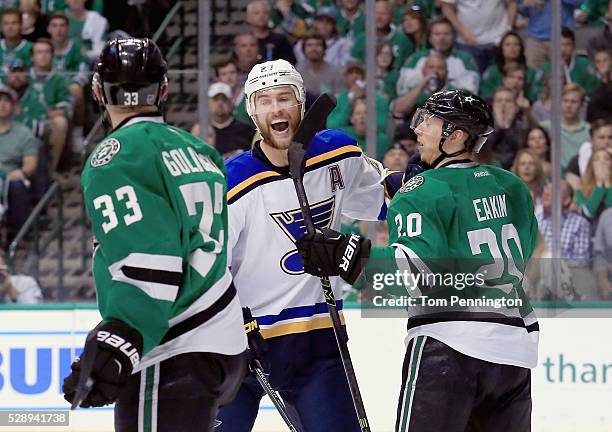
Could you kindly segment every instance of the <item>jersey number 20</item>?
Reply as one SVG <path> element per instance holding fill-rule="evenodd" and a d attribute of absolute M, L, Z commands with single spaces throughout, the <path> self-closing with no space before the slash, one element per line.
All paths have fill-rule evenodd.
<path fill-rule="evenodd" d="M 505 266 L 503 262 L 507 260 L 508 274 L 516 277 L 520 282 L 523 278 L 523 274 L 516 265 L 515 258 L 512 256 L 509 243 L 510 239 L 514 240 L 518 250 L 520 262 L 524 265 L 524 260 L 522 248 L 519 236 L 517 231 L 513 224 L 503 224 L 501 232 L 501 251 L 499 246 L 498 239 L 494 231 L 489 227 L 467 232 L 472 255 L 478 255 L 482 254 L 481 245 L 487 245 L 494 260 L 493 263 L 482 265 L 477 271 L 478 274 L 484 275 L 484 280 L 493 280 L 502 278 Z M 510 293 L 514 287 L 512 283 L 498 284 L 490 287 L 500 289 L 506 293 Z"/>

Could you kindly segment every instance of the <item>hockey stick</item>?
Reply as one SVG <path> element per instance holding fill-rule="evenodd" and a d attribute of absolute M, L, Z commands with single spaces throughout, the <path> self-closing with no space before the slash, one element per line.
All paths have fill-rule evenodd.
<path fill-rule="evenodd" d="M 257 355 L 259 353 L 265 349 L 258 325 L 257 321 L 252 315 L 249 307 L 243 307 L 242 310 L 245 323 L 244 326 L 248 341 L 247 353 L 251 351 L 256 355 L 248 355 L 249 360 L 248 363 L 249 369 L 255 376 L 260 385 L 271 400 L 288 427 L 290 432 L 303 432 L 297 426 L 289 414 L 286 406 L 282 398 L 271 385 L 264 370 L 262 363 Z"/>
<path fill-rule="evenodd" d="M 254 374 L 259 383 L 273 403 L 279 413 L 288 427 L 290 432 L 301 432 L 293 421 L 288 412 L 287 408 L 279 394 L 272 388 L 267 378 L 267 376 L 258 361 L 255 365 L 250 365 L 251 370 Z"/>
<path fill-rule="evenodd" d="M 95 382 L 91 375 L 94 366 L 94 362 L 97 350 L 97 344 L 91 344 L 91 350 L 80 357 L 81 368 L 79 378 L 75 395 L 70 409 L 75 410 L 89 394 Z"/>
<path fill-rule="evenodd" d="M 315 233 L 315 228 L 303 183 L 303 178 L 305 171 L 305 156 L 309 145 L 316 133 L 325 128 L 326 119 L 336 105 L 335 99 L 328 94 L 324 93 L 315 101 L 306 114 L 296 132 L 288 150 L 289 170 L 294 183 L 305 226 L 308 233 Z M 343 365 L 359 423 L 362 432 L 369 432 L 370 429 L 363 402 L 348 348 L 348 336 L 345 329 L 343 329 L 337 308 L 334 294 L 328 277 L 321 277 L 321 283 Z"/>

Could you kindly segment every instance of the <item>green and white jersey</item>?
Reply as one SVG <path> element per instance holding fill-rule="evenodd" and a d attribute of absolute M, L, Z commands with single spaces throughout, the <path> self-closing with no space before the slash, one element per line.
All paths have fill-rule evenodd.
<path fill-rule="evenodd" d="M 32 45 L 28 40 L 23 40 L 15 46 L 8 46 L 6 39 L 0 39 L 0 67 L 3 73 L 8 73 L 8 69 L 13 60 L 18 59 L 22 60 L 27 66 L 31 66 L 31 51 Z"/>
<path fill-rule="evenodd" d="M 448 83 L 457 89 L 464 89 L 476 94 L 478 93 L 480 77 L 474 59 L 469 52 L 454 48 L 446 57 L 448 73 Z M 419 84 L 423 78 L 422 72 L 428 57 L 431 53 L 433 49 L 425 49 L 416 52 L 409 56 L 403 65 L 400 70 L 400 76 L 397 82 L 397 94 L 401 95 L 406 93 Z"/>
<path fill-rule="evenodd" d="M 366 272 L 369 280 L 377 272 L 406 272 L 416 277 L 403 280 L 400 285 L 416 302 L 408 307 L 408 339 L 422 335 L 431 336 L 464 354 L 490 362 L 531 368 L 536 366 L 539 329 L 533 310 L 523 289 L 525 267 L 536 245 L 538 230 L 531 194 L 521 180 L 508 171 L 492 166 L 482 166 L 470 161 L 456 161 L 441 168 L 427 171 L 410 179 L 395 195 L 388 209 L 389 247 L 373 247 Z M 423 300 L 437 302 L 435 307 L 429 303 L 423 304 Z"/>
<path fill-rule="evenodd" d="M 178 354 L 190 352 L 211 352 L 233 355 L 243 352 L 247 348 L 241 309 L 227 264 L 227 212 L 225 167 L 217 151 L 185 131 L 165 124 L 159 114 L 134 116 L 122 124 L 94 149 L 85 166 L 81 180 L 85 202 L 95 240 L 93 271 L 100 313 L 105 320 L 118 319 L 138 330 L 143 337 L 144 355 L 137 371 Z"/>
<path fill-rule="evenodd" d="M 78 40 L 70 40 L 64 50 L 55 50 L 53 58 L 53 70 L 60 74 L 64 74 L 64 77 L 68 85 L 76 83 L 83 86 L 87 84 L 89 80 L 88 72 L 87 59 L 82 52 L 83 48 L 81 44 Z"/>
<path fill-rule="evenodd" d="M 51 14 L 55 12 L 63 12 L 67 7 L 66 0 L 41 0 L 41 12 L 44 14 Z"/>
<path fill-rule="evenodd" d="M 383 40 L 391 45 L 394 57 L 394 70 L 399 70 L 402 66 L 407 58 L 414 52 L 414 46 L 411 40 L 401 29 L 401 27 L 392 26 L 390 32 Z M 365 64 L 366 46 L 366 33 L 360 33 L 354 37 L 354 44 L 351 50 L 351 57 Z"/>
<path fill-rule="evenodd" d="M 51 73 L 44 75 L 38 75 L 32 70 L 30 74 L 30 83 L 25 93 L 19 101 L 20 111 L 15 115 L 15 119 L 31 128 L 35 133 L 39 130 L 38 125 L 45 123 L 48 119 L 48 111 L 59 109 L 63 109 L 66 113 L 67 118 L 71 118 L 73 107 L 73 99 L 69 91 L 64 78 L 62 76 Z"/>

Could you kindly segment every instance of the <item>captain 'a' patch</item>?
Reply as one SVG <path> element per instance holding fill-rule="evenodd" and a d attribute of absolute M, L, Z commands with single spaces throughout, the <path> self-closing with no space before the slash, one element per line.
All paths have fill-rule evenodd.
<path fill-rule="evenodd" d="M 332 193 L 345 188 L 345 186 L 339 165 L 335 164 L 328 167 L 330 176 L 331 190 Z"/>
<path fill-rule="evenodd" d="M 114 138 L 110 138 L 99 144 L 91 158 L 90 164 L 93 168 L 108 164 L 113 158 L 119 152 L 121 148 L 120 142 Z"/>

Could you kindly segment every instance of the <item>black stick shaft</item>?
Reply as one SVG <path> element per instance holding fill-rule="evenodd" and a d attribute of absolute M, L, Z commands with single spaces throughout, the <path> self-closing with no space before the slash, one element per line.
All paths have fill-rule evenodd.
<path fill-rule="evenodd" d="M 290 432 L 301 432 L 294 423 L 287 411 L 285 404 L 275 391 L 271 386 L 265 374 L 261 368 L 257 367 L 252 368 L 256 378 L 264 390 L 271 400 L 285 422 L 288 427 Z"/>
<path fill-rule="evenodd" d="M 369 424 L 352 362 L 348 348 L 348 336 L 345 329 L 343 329 L 337 308 L 334 294 L 328 277 L 322 277 L 321 282 L 332 323 L 333 328 L 346 376 L 361 430 L 363 432 L 370 432 Z M 293 178 L 295 188 L 307 232 L 310 233 L 315 233 L 315 228 L 303 182 L 301 178 Z"/>

